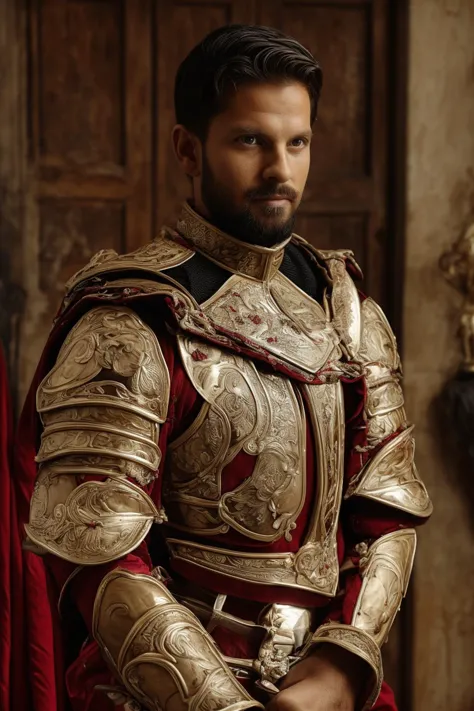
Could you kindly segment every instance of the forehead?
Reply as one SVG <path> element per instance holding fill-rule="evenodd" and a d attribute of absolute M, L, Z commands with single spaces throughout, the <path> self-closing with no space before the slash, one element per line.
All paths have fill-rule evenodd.
<path fill-rule="evenodd" d="M 309 94 L 305 86 L 296 82 L 289 83 L 251 83 L 240 86 L 227 99 L 224 110 L 212 120 L 211 125 L 220 132 L 232 131 L 235 127 L 240 125 L 268 131 L 285 130 L 298 132 L 310 130 L 311 118 L 311 106 Z"/>

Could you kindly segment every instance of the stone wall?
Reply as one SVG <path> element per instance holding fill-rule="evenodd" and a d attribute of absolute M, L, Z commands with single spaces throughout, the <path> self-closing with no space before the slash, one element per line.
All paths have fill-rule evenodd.
<path fill-rule="evenodd" d="M 421 534 L 412 594 L 414 603 L 413 692 L 413 711 L 470 711 L 474 706 L 474 537 L 468 500 L 457 486 L 457 475 L 473 477 L 473 471 L 457 472 L 449 443 L 449 432 L 444 436 L 438 425 L 439 395 L 445 383 L 454 373 L 461 358 L 456 336 L 459 297 L 444 281 L 438 266 L 439 257 L 461 233 L 474 217 L 474 0 L 412 0 L 410 14 L 408 119 L 407 218 L 405 289 L 404 294 L 404 357 L 407 406 L 411 417 L 417 424 L 417 461 L 435 503 L 435 515 Z"/>

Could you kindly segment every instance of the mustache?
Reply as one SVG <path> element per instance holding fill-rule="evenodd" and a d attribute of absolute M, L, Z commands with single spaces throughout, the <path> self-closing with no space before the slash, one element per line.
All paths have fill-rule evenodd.
<path fill-rule="evenodd" d="M 295 190 L 288 186 L 283 185 L 279 186 L 273 185 L 267 185 L 250 190 L 245 195 L 250 199 L 265 199 L 275 197 L 283 197 L 293 201 L 297 200 L 298 194 Z"/>

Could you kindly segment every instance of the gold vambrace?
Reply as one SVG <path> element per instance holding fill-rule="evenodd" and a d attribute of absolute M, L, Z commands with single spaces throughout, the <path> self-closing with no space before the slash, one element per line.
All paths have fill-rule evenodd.
<path fill-rule="evenodd" d="M 264 707 L 251 697 L 234 677 L 212 639 L 192 612 L 176 601 L 163 584 L 152 576 L 135 574 L 119 569 L 108 574 L 101 583 L 95 600 L 93 622 L 93 634 L 110 666 L 133 699 L 137 700 L 147 709 L 155 711 L 237 711 L 243 709 Z"/>
<path fill-rule="evenodd" d="M 361 708 L 369 709 L 375 702 L 379 694 L 383 676 L 383 672 L 380 647 L 386 641 L 395 617 L 407 590 L 416 548 L 416 533 L 414 529 L 404 529 L 387 534 L 378 539 L 369 547 L 365 544 L 360 544 L 359 549 L 361 554 L 360 567 L 362 578 L 362 586 L 353 613 L 351 625 L 332 623 L 323 625 L 317 629 L 311 640 L 309 648 L 325 643 L 336 644 L 352 652 L 366 661 L 372 671 L 371 688 Z"/>

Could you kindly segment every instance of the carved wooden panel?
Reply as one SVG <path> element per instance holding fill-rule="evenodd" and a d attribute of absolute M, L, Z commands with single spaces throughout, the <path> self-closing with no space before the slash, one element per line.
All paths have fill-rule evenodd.
<path fill-rule="evenodd" d="M 31 86 L 30 149 L 39 201 L 38 232 L 40 262 L 38 280 L 49 305 L 43 321 L 51 320 L 61 295 L 60 285 L 99 249 L 109 246 L 122 250 L 131 250 L 150 239 L 152 232 L 152 22 L 152 1 L 146 0 L 33 0 L 30 24 Z"/>
<path fill-rule="evenodd" d="M 110 202 L 107 206 L 100 202 L 77 200 L 68 202 L 49 199 L 41 201 L 39 208 L 40 220 L 39 260 L 40 266 L 40 287 L 52 300 L 52 309 L 58 303 L 63 292 L 65 281 L 88 261 L 97 250 L 98 245 L 104 249 L 114 249 L 120 252 L 124 250 L 124 206 L 118 202 Z"/>
<path fill-rule="evenodd" d="M 122 55 L 124 44 L 124 4 L 119 2 L 54 2 L 50 0 L 40 4 L 38 10 L 38 39 L 40 71 L 38 118 L 38 148 L 42 165 L 64 166 L 68 164 L 82 170 L 101 171 L 122 175 L 124 163 L 124 129 Z"/>

